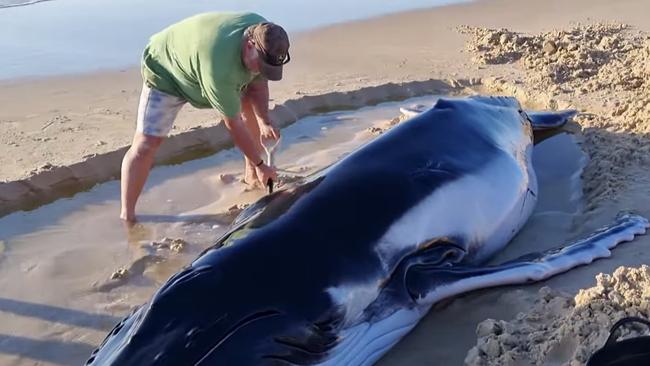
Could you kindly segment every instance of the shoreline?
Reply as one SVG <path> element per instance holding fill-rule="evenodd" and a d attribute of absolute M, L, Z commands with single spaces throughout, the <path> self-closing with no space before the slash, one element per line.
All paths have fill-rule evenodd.
<path fill-rule="evenodd" d="M 0 5 L 0 9 L 7 8 L 19 7 L 33 5 L 43 2 L 50 1 L 52 0 L 32 0 L 24 3 Z"/>
<path fill-rule="evenodd" d="M 293 36 L 312 31 L 409 11 L 418 11 L 469 2 L 475 0 L 417 0 L 406 4 L 396 3 L 384 0 L 378 3 L 368 0 L 351 3 L 341 0 L 326 2 L 286 4 L 292 6 L 294 12 L 302 13 L 302 17 L 295 17 L 282 10 L 282 6 L 274 6 L 258 0 L 244 4 L 233 0 L 212 4 L 205 2 L 179 3 L 172 0 L 162 0 L 156 9 L 144 3 L 133 3 L 126 0 L 100 0 L 93 6 L 79 0 L 60 0 L 35 3 L 33 7 L 22 6 L 18 9 L 0 9 L 0 22 L 4 21 L 8 30 L 0 36 L 0 45 L 6 47 L 7 53 L 0 69 L 0 80 L 31 79 L 111 72 L 138 67 L 142 52 L 150 36 L 172 23 L 201 12 L 222 11 L 255 11 L 282 25 Z M 77 16 L 84 13 L 83 20 Z M 66 42 L 60 43 L 63 38 Z"/>
<path fill-rule="evenodd" d="M 84 79 L 100 78 L 109 76 L 113 76 L 125 73 L 129 74 L 140 73 L 140 59 L 138 58 L 133 60 L 132 64 L 110 67 L 101 67 L 93 70 L 35 75 L 20 76 L 0 78 L 0 87 L 8 87 L 20 85 L 60 82 L 77 82 Z M 468 5 L 487 0 L 457 0 L 455 2 L 433 6 L 423 6 L 423 7 L 370 16 L 351 20 L 343 20 L 316 26 L 312 28 L 298 30 L 289 33 L 294 48 L 294 41 L 301 43 L 303 37 L 309 37 L 312 35 L 337 29 L 341 27 L 349 27 L 360 23 L 373 22 L 377 21 L 382 22 L 388 21 L 390 17 L 402 17 L 421 12 L 426 12 L 435 11 L 442 8 Z M 24 4 L 12 5 L 7 7 L 17 7 L 33 5 L 54 0 L 34 0 L 34 2 Z"/>

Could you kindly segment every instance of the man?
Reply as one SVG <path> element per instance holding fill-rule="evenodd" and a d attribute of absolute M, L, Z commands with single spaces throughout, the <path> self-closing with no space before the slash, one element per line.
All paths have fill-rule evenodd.
<path fill-rule="evenodd" d="M 171 129 L 177 113 L 186 102 L 197 108 L 213 108 L 222 115 L 226 126 L 235 144 L 245 156 L 245 181 L 249 184 L 261 183 L 263 188 L 269 179 L 276 180 L 276 173 L 273 168 L 266 165 L 261 157 L 262 148 L 260 138 L 279 139 L 279 132 L 268 117 L 268 105 L 269 93 L 267 80 L 281 80 L 283 65 L 289 61 L 289 39 L 284 29 L 253 13 L 207 13 L 194 16 L 179 22 L 152 36 L 143 54 L 142 69 L 144 83 L 139 106 L 136 131 L 132 145 L 123 159 L 121 174 L 121 218 L 129 222 L 135 221 L 135 205 L 146 181 L 158 148 Z"/>

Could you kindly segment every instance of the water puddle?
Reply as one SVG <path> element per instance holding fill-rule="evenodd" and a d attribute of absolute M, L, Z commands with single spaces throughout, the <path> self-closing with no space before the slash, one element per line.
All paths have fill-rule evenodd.
<path fill-rule="evenodd" d="M 128 231 L 118 218 L 119 206 L 119 182 L 102 183 L 91 190 L 44 206 L 29 212 L 17 212 L 0 219 L 0 364 L 31 365 L 37 361 L 44 365 L 81 364 L 116 321 L 133 307 L 147 300 L 158 286 L 206 247 L 224 230 L 238 205 L 256 200 L 263 195 L 263 191 L 246 191 L 241 179 L 242 159 L 237 150 L 229 149 L 206 158 L 172 166 L 160 167 L 153 170 L 138 207 L 141 224 Z M 399 108 L 416 104 L 432 105 L 437 97 L 429 96 L 384 104 L 352 111 L 336 112 L 305 118 L 283 130 L 283 143 L 277 154 L 276 163 L 280 168 L 308 174 L 332 163 L 374 137 L 376 131 L 386 127 L 399 114 Z M 580 208 L 580 184 L 578 171 L 583 157 L 570 135 L 560 134 L 536 146 L 534 163 L 540 183 L 539 203 L 531 221 L 508 249 L 508 256 L 523 251 L 542 236 L 555 235 L 560 238 L 570 230 L 570 219 Z M 396 352 L 398 356 L 416 340 L 427 334 L 415 332 Z M 420 356 L 433 359 L 429 346 L 417 351 Z M 383 365 L 396 365 L 389 354 Z"/>

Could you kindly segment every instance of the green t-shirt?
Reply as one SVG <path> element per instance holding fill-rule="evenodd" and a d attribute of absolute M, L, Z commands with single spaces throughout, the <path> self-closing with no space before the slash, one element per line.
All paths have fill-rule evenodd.
<path fill-rule="evenodd" d="M 241 58 L 241 44 L 244 31 L 249 26 L 265 21 L 263 17 L 253 13 L 206 13 L 191 17 L 174 24 L 152 36 L 143 54 L 142 71 L 144 81 L 150 86 L 163 92 L 183 98 L 197 108 L 214 108 L 227 117 L 235 117 L 240 111 L 240 97 L 242 89 L 255 78 L 253 74 L 246 69 Z"/>

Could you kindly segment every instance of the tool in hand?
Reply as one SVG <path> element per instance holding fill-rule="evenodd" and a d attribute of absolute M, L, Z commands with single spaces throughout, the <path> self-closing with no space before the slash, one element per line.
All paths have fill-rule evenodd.
<path fill-rule="evenodd" d="M 265 140 L 264 138 L 260 137 L 260 141 L 266 153 L 267 160 L 267 164 L 270 168 L 274 166 L 274 153 L 276 149 L 279 145 L 281 140 L 281 136 L 271 145 L 266 144 L 269 140 Z M 273 193 L 273 182 L 270 178 L 266 183 L 267 184 L 268 192 L 269 194 Z"/>

